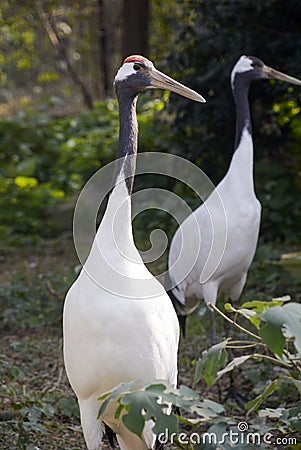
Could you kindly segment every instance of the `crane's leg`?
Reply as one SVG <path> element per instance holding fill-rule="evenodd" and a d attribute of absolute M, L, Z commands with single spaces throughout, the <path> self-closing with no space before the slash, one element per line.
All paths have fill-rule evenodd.
<path fill-rule="evenodd" d="M 88 450 L 99 450 L 102 441 L 103 435 L 103 431 L 101 425 L 101 420 L 97 419 L 98 413 L 100 406 L 100 402 L 95 398 L 92 397 L 87 399 L 79 399 L 79 406 L 81 418 L 81 423 L 83 431 L 84 436 Z"/>
<path fill-rule="evenodd" d="M 217 344 L 216 322 L 215 317 L 215 313 L 213 309 L 210 309 L 210 315 L 211 335 L 211 344 L 212 346 L 216 344 Z M 217 382 L 218 398 L 221 403 L 222 401 L 222 388 L 221 381 L 220 378 Z"/>
<path fill-rule="evenodd" d="M 229 372 L 229 385 L 226 396 L 225 396 L 224 400 L 232 399 L 243 409 L 245 409 L 245 404 L 246 398 L 240 394 L 238 390 L 235 385 L 234 368 L 233 370 Z M 226 339 L 227 339 L 232 336 L 231 335 L 231 325 L 228 321 L 224 319 L 224 330 Z M 228 350 L 228 356 L 230 361 L 234 359 L 235 356 L 232 349 L 230 347 Z M 227 315 L 227 312 L 224 313 Z"/>
<path fill-rule="evenodd" d="M 216 326 L 215 315 L 215 314 L 213 309 L 210 309 L 210 315 L 211 333 L 211 344 L 213 345 L 217 344 Z"/>
<path fill-rule="evenodd" d="M 155 442 L 153 438 L 153 442 L 150 446 L 146 445 L 145 441 L 140 438 L 136 435 L 130 432 L 125 426 L 121 426 L 119 429 L 119 433 L 117 436 L 117 440 L 119 444 L 120 449 L 123 450 L 147 450 L 153 448 Z"/>

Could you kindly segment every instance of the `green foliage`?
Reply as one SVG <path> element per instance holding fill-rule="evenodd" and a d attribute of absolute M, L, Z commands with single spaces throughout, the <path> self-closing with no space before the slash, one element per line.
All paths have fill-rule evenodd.
<path fill-rule="evenodd" d="M 300 234 L 297 225 L 301 220 L 300 187 L 301 189 L 300 170 L 299 172 L 301 153 L 295 156 L 290 150 L 290 142 L 288 140 L 285 151 L 285 156 L 281 155 L 276 161 L 270 160 L 261 161 L 256 165 L 255 172 L 255 180 L 257 180 L 257 193 L 262 206 L 261 236 L 267 241 L 284 241 L 288 243 L 292 243 L 300 241 Z M 281 158 L 286 160 L 281 165 Z"/>
<path fill-rule="evenodd" d="M 77 76 L 91 93 L 93 98 L 99 98 L 102 93 L 101 84 L 102 74 L 100 74 L 98 29 L 96 16 L 97 10 L 94 0 L 88 1 L 83 6 L 80 2 L 72 1 L 58 2 L 54 0 L 37 2 L 30 0 L 19 1 L 15 0 L 3 0 L 0 4 L 0 32 L 2 37 L 0 53 L 0 66 L 1 100 L 0 111 L 12 113 L 24 107 L 35 109 L 35 105 L 39 102 L 45 102 L 55 97 L 60 100 L 60 105 L 53 102 L 47 106 L 52 110 L 61 113 L 62 107 L 67 111 L 77 109 L 82 99 L 80 88 L 75 82 L 68 69 L 71 64 Z M 52 29 L 46 29 L 43 19 L 48 18 L 49 13 L 54 17 L 57 33 L 69 59 L 68 63 L 56 45 L 56 40 Z"/>
<path fill-rule="evenodd" d="M 301 8 L 297 0 L 281 1 L 266 0 L 259 2 L 210 2 L 153 0 L 150 27 L 150 55 L 158 66 L 202 93 L 207 99 L 207 105 L 199 105 L 174 95 L 166 96 L 156 117 L 156 129 L 152 127 L 154 108 L 149 103 L 140 117 L 141 148 L 154 149 L 176 153 L 196 163 L 217 183 L 226 172 L 232 152 L 234 136 L 234 106 L 229 83 L 230 72 L 235 62 L 241 54 L 256 54 L 268 64 L 298 77 L 301 42 L 299 30 Z M 60 96 L 76 98 L 73 87 L 41 23 L 35 2 L 22 2 L 3 0 L 0 7 L 0 28 L 3 39 L 0 55 L 1 96 L 12 104 L 16 89 L 22 90 L 21 99 L 29 111 L 37 110 L 38 114 L 24 115 L 0 122 L 0 159 L 5 171 L 0 173 L 0 192 L 9 197 L 0 208 L 6 211 L 8 201 L 11 214 L 1 212 L 2 238 L 16 232 L 36 234 L 53 235 L 56 225 L 47 219 L 47 210 L 66 200 L 100 167 L 114 158 L 118 131 L 116 104 L 111 102 L 106 106 L 97 106 L 96 111 L 59 119 L 51 119 L 44 113 L 54 109 L 60 115 L 64 104 Z M 300 105 L 300 88 L 273 81 L 255 83 L 250 92 L 253 114 L 255 149 L 255 177 L 257 194 L 263 206 L 261 234 L 264 239 L 300 243 L 301 200 Z M 77 72 L 93 92 L 98 90 L 99 52 L 97 27 L 91 26 L 91 17 L 95 15 L 93 0 L 83 8 L 78 2 L 63 2 L 58 13 L 58 1 L 46 2 L 55 17 L 60 36 L 64 42 Z M 38 185 L 26 192 L 14 181 L 18 176 L 36 178 Z M 34 105 L 30 102 L 35 93 L 45 104 Z M 55 95 L 50 95 L 46 89 L 52 85 Z M 169 188 L 182 190 L 170 182 Z M 8 230 L 8 221 L 12 224 L 12 230 Z M 114 55 L 108 61 L 119 59 Z M 188 201 L 195 200 L 188 194 Z M 34 207 L 31 213 L 31 198 Z M 32 220 L 26 220 L 30 213 Z M 163 106 L 168 101 L 168 109 Z"/>
<path fill-rule="evenodd" d="M 173 388 L 168 388 L 162 383 L 152 384 L 139 389 L 139 382 L 132 382 L 124 384 L 120 384 L 111 391 L 101 396 L 99 399 L 102 403 L 99 411 L 99 418 L 104 414 L 109 403 L 116 400 L 118 404 L 115 415 L 117 419 L 121 418 L 126 427 L 141 438 L 144 427 L 146 421 L 151 420 L 154 422 L 153 431 L 158 435 L 166 435 L 170 436 L 177 433 L 179 420 L 187 424 L 195 424 L 201 422 L 206 422 L 216 417 L 224 412 L 224 408 L 215 402 L 206 399 L 201 401 L 199 395 L 188 387 L 183 385 L 179 389 Z M 197 420 L 182 417 L 171 411 L 170 405 L 188 413 L 199 416 Z"/>
<path fill-rule="evenodd" d="M 68 428 L 63 424 L 74 422 L 76 425 L 79 421 L 79 413 L 77 401 L 62 389 L 60 373 L 58 379 L 53 378 L 57 373 L 58 366 L 52 363 L 58 360 L 59 355 L 58 346 L 58 340 L 49 335 L 45 337 L 39 335 L 35 337 L 24 334 L 20 339 L 11 341 L 9 347 L 2 345 L 2 351 L 11 350 L 0 354 L 0 447 L 15 450 L 34 450 L 42 444 L 46 447 L 56 449 L 56 439 L 59 435 L 59 448 L 78 448 L 78 446 L 74 447 L 68 441 Z M 18 356 L 15 360 L 11 357 L 14 353 Z M 56 428 L 57 435 L 53 432 Z"/>
<path fill-rule="evenodd" d="M 195 381 L 198 382 L 203 377 L 208 385 L 209 386 L 213 385 L 216 380 L 218 367 L 224 365 L 226 358 L 226 352 L 225 348 L 226 348 L 227 341 L 223 341 L 211 347 L 210 349 L 203 352 L 201 361 L 197 365 L 195 375 Z"/>
<path fill-rule="evenodd" d="M 146 420 L 152 420 L 154 424 L 153 429 L 157 436 L 166 436 L 178 448 L 192 448 L 199 449 L 208 448 L 201 439 L 197 446 L 189 445 L 189 435 L 198 437 L 207 435 L 214 439 L 221 449 L 226 450 L 234 447 L 229 428 L 238 435 L 244 431 L 259 436 L 267 435 L 275 436 L 275 428 L 281 427 L 281 434 L 287 441 L 289 435 L 297 436 L 301 417 L 301 401 L 296 401 L 294 406 L 286 406 L 285 401 L 278 402 L 278 408 L 265 407 L 266 403 L 272 395 L 285 390 L 301 393 L 301 351 L 300 347 L 301 327 L 301 304 L 289 302 L 287 297 L 274 299 L 270 303 L 263 301 L 246 302 L 240 309 L 235 309 L 229 304 L 225 305 L 228 311 L 235 314 L 235 320 L 227 319 L 249 339 L 234 341 L 228 339 L 204 351 L 196 365 L 195 378 L 196 383 L 203 377 L 209 386 L 229 372 L 257 360 L 266 361 L 280 368 L 278 377 L 266 382 L 261 391 L 255 398 L 247 403 L 247 422 L 236 422 L 232 417 L 228 417 L 222 406 L 206 399 L 201 401 L 198 394 L 186 386 L 175 389 L 168 388 L 161 382 L 141 388 L 138 382 L 122 384 L 100 397 L 102 402 L 99 412 L 101 418 L 110 402 L 116 403 L 116 418 L 121 420 L 129 430 L 141 437 Z M 246 353 L 234 358 L 226 364 L 226 353 L 228 348 L 251 349 L 255 347 L 262 349 L 260 353 Z M 240 317 L 246 319 L 258 329 L 258 334 L 244 327 L 236 319 Z M 241 448 L 252 448 L 246 437 L 242 436 L 239 442 Z M 191 427 L 194 432 L 179 433 L 179 424 Z M 171 410 L 171 406 L 181 409 L 181 415 L 175 413 L 175 409 Z M 186 436 L 186 447 L 181 440 L 181 436 Z M 266 448 L 263 440 L 259 448 Z M 215 311 L 224 316 L 222 312 L 215 307 Z M 297 442 L 295 437 L 290 442 Z M 225 364 L 223 369 L 217 369 Z M 264 424 L 259 422 L 264 418 Z M 255 316 L 259 321 L 254 321 Z"/>
<path fill-rule="evenodd" d="M 196 378 L 198 382 L 201 377 L 201 370 L 205 363 L 209 371 L 205 379 L 209 385 L 227 373 L 251 360 L 261 359 L 281 368 L 279 377 L 267 383 L 261 393 L 246 405 L 249 415 L 254 412 L 276 391 L 289 384 L 301 394 L 301 349 L 300 345 L 301 331 L 301 304 L 292 302 L 287 303 L 290 298 L 273 299 L 269 302 L 263 301 L 253 301 L 245 302 L 239 310 L 227 303 L 224 308 L 229 312 L 234 313 L 234 320 L 227 318 L 236 327 L 249 339 L 245 341 L 241 340 L 233 342 L 229 339 L 221 343 L 223 349 L 234 348 L 247 349 L 257 347 L 261 349 L 260 353 L 248 353 L 232 359 L 223 369 L 218 371 L 214 364 L 216 357 L 216 345 L 203 353 L 197 364 L 196 371 Z M 282 401 L 282 408 L 278 409 L 278 413 L 267 408 L 258 412 L 260 416 L 280 419 L 291 416 L 291 420 L 286 421 L 286 430 L 298 430 L 298 424 L 301 418 L 300 411 L 300 400 L 294 409 L 294 414 L 291 414 L 290 408 L 285 407 Z M 246 319 L 259 330 L 257 334 L 238 323 L 239 316 Z M 214 307 L 216 312 L 225 317 L 221 311 Z M 207 358 L 211 355 L 212 363 Z"/>
<path fill-rule="evenodd" d="M 247 54 L 258 56 L 268 65 L 300 78 L 300 59 L 301 37 L 299 30 L 301 7 L 296 0 L 282 1 L 265 0 L 258 2 L 243 1 L 211 2 L 188 0 L 178 2 L 164 1 L 153 1 L 154 14 L 153 25 L 156 32 L 151 33 L 151 49 L 156 60 L 160 59 L 162 68 L 201 93 L 207 100 L 206 105 L 195 104 L 174 95 L 169 108 L 171 115 L 173 134 L 165 138 L 165 146 L 173 152 L 186 157 L 201 167 L 216 184 L 226 172 L 234 145 L 234 133 L 235 109 L 230 87 L 230 72 L 240 55 Z M 256 191 L 263 207 L 261 234 L 266 241 L 273 240 L 295 243 L 300 241 L 301 182 L 300 173 L 301 150 L 300 141 L 300 88 L 283 83 L 261 81 L 252 85 L 250 91 L 255 149 L 255 177 Z M 294 10 L 293 17 L 288 11 Z"/>
<path fill-rule="evenodd" d="M 12 241 L 15 234 L 48 237 L 53 236 L 62 226 L 55 213 L 56 208 L 70 200 L 72 196 L 77 195 L 84 184 L 97 170 L 113 160 L 116 156 L 118 137 L 118 111 L 116 101 L 109 100 L 100 104 L 92 111 L 86 111 L 75 116 L 56 119 L 42 114 L 20 114 L 13 118 L 0 120 L 0 158 L 1 162 L 0 177 L 0 220 L 1 224 L 0 237 L 4 242 Z M 140 147 L 142 151 L 152 151 L 157 144 L 153 127 L 155 116 L 162 110 L 163 101 L 151 100 L 146 97 L 145 102 L 139 105 L 139 117 L 141 133 Z"/>
<path fill-rule="evenodd" d="M 0 291 L 1 308 L 0 315 L 0 320 L 1 326 L 6 328 L 13 327 L 17 323 L 19 329 L 25 330 L 30 329 L 49 328 L 53 327 L 62 316 L 63 301 L 65 293 L 70 284 L 70 278 L 63 274 L 55 276 L 51 275 L 53 286 L 50 288 L 56 291 L 52 292 L 49 288 L 47 277 L 41 274 L 33 276 L 30 283 L 26 277 L 21 275 L 17 276 L 7 285 L 1 286 Z"/>

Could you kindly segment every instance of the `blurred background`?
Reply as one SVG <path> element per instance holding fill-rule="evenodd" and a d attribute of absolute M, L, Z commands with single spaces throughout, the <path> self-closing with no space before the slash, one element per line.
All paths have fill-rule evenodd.
<path fill-rule="evenodd" d="M 124 57 L 136 53 L 148 56 L 158 68 L 202 93 L 208 101 L 205 107 L 173 95 L 148 93 L 139 101 L 140 123 L 140 151 L 160 151 L 178 154 L 198 164 L 216 184 L 225 173 L 233 150 L 234 134 L 234 106 L 230 86 L 230 71 L 241 54 L 251 54 L 259 57 L 268 65 L 296 77 L 301 77 L 301 4 L 295 0 L 230 1 L 111 0 L 63 1 L 45 0 L 27 1 L 3 0 L 0 6 L 0 186 L 1 193 L 0 235 L 6 244 L 11 237 L 34 234 L 50 236 L 63 223 L 47 214 L 56 204 L 65 203 L 77 195 L 83 184 L 97 169 L 114 158 L 118 133 L 117 110 L 112 81 Z M 255 146 L 255 177 L 257 193 L 263 205 L 261 237 L 265 240 L 295 244 L 300 242 L 301 200 L 301 143 L 300 89 L 280 82 L 254 82 L 250 94 L 253 118 Z M 196 207 L 198 199 L 188 193 L 188 200 Z M 169 180 L 169 188 L 184 192 Z"/>

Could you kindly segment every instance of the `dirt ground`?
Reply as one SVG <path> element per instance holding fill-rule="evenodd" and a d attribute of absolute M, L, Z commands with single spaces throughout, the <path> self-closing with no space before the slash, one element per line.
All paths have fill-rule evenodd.
<path fill-rule="evenodd" d="M 62 348 L 61 315 L 58 315 L 49 327 L 25 329 L 19 328 L 17 322 L 14 327 L 6 325 L 0 332 L 0 355 L 1 359 L 0 372 L 1 379 L 0 394 L 1 411 L 0 416 L 0 448 L 4 450 L 24 449 L 29 450 L 86 450 L 77 412 L 73 412 L 75 401 L 69 405 L 65 400 L 74 399 L 74 394 L 71 389 L 66 376 L 63 363 Z M 0 258 L 0 284 L 5 290 L 20 274 L 30 284 L 38 275 L 43 274 L 48 291 L 52 294 L 52 301 L 63 304 L 63 296 L 54 289 L 52 282 L 53 274 L 74 267 L 78 264 L 72 241 L 68 236 L 30 248 L 21 248 L 17 251 L 9 251 Z M 36 414 L 42 413 L 42 417 L 35 423 L 35 419 L 30 416 L 30 420 L 25 424 L 24 409 L 29 408 L 28 415 L 35 413 L 35 407 L 40 408 Z M 54 406 L 53 411 L 46 410 L 52 402 Z M 39 425 L 45 427 L 46 431 L 39 432 Z M 67 406 L 61 407 L 64 401 Z"/>

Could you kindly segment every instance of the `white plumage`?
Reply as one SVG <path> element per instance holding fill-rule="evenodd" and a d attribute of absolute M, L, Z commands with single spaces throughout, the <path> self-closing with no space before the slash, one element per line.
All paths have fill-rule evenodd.
<path fill-rule="evenodd" d="M 126 58 L 114 82 L 119 102 L 120 122 L 119 158 L 116 173 L 115 186 L 110 196 L 104 216 L 99 227 L 88 258 L 79 276 L 68 292 L 65 302 L 63 326 L 64 330 L 64 357 L 67 374 L 71 385 L 78 399 L 84 436 L 89 450 L 98 450 L 101 445 L 105 423 L 116 434 L 121 450 L 144 450 L 154 448 L 155 437 L 151 430 L 152 422 L 145 425 L 143 441 L 124 427 L 121 420 L 114 419 L 115 405 L 109 405 L 101 422 L 97 417 L 100 404 L 97 398 L 120 383 L 135 380 L 140 381 L 141 386 L 156 380 L 165 380 L 169 386 L 175 386 L 177 379 L 177 355 L 179 332 L 177 318 L 169 298 L 161 284 L 155 279 L 145 266 L 134 243 L 132 232 L 130 195 L 134 175 L 137 145 L 136 100 L 139 93 L 148 88 L 166 88 L 187 96 L 197 101 L 202 101 L 202 97 L 156 70 L 151 62 L 139 55 Z"/>
<path fill-rule="evenodd" d="M 206 303 L 215 303 L 218 293 L 227 292 L 234 301 L 239 297 L 249 267 L 254 255 L 259 232 L 261 206 L 255 195 L 252 180 L 249 175 L 253 151 L 252 140 L 249 134 L 245 129 L 243 140 L 244 145 L 240 145 L 237 150 L 227 174 L 216 189 L 221 201 L 220 210 L 212 195 L 184 221 L 173 237 L 170 248 L 168 264 L 170 269 L 169 274 L 172 281 L 178 287 L 173 290 L 174 294 L 189 314 L 195 309 L 200 299 L 204 299 Z M 212 262 L 212 270 L 210 278 L 204 283 L 199 282 L 205 264 L 208 260 L 211 247 L 213 233 L 211 215 L 219 215 L 221 221 L 226 220 L 226 241 L 221 243 L 224 249 L 222 258 Z M 200 250 L 198 257 L 192 266 L 189 256 L 193 254 L 196 242 L 191 232 L 196 223 L 199 224 L 199 229 L 201 241 Z M 188 276 L 182 279 L 183 267 Z M 244 183 L 239 182 L 243 177 Z M 243 171 L 238 170 L 241 166 Z"/>
<path fill-rule="evenodd" d="M 253 171 L 253 146 L 250 113 L 248 99 L 248 92 L 251 81 L 258 79 L 275 78 L 301 85 L 300 81 L 276 71 L 264 65 L 262 61 L 254 57 L 242 56 L 235 65 L 231 75 L 231 81 L 233 93 L 236 103 L 236 137 L 235 150 L 227 173 L 216 189 L 201 206 L 185 219 L 174 235 L 171 243 L 168 261 L 168 267 L 167 288 L 180 320 L 184 333 L 186 316 L 194 311 L 202 298 L 207 303 L 215 304 L 218 294 L 226 294 L 235 302 L 240 296 L 247 278 L 247 273 L 253 259 L 256 249 L 260 225 L 261 207 L 254 190 Z M 222 257 L 210 254 L 213 239 L 220 246 Z M 200 250 L 194 261 L 193 257 L 198 240 L 201 235 Z M 210 268 L 210 276 L 204 278 L 203 273 L 205 265 Z M 223 227 L 219 224 L 226 223 L 226 234 Z M 221 203 L 216 202 L 216 195 L 220 197 Z M 212 228 L 212 221 L 216 224 Z"/>

